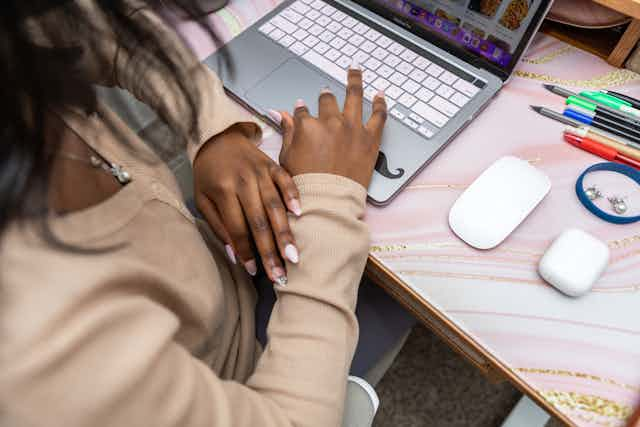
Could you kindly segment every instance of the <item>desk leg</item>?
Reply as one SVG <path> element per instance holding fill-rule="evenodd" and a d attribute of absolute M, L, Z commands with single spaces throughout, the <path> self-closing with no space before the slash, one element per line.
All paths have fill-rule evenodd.
<path fill-rule="evenodd" d="M 621 67 L 629 56 L 633 48 L 636 47 L 637 43 L 640 38 L 640 20 L 633 19 L 617 45 L 609 56 L 607 61 L 612 65 L 616 67 Z"/>
<path fill-rule="evenodd" d="M 551 417 L 543 410 L 539 407 L 531 400 L 527 396 L 523 396 L 511 412 L 503 423 L 501 427 L 544 427 Z"/>

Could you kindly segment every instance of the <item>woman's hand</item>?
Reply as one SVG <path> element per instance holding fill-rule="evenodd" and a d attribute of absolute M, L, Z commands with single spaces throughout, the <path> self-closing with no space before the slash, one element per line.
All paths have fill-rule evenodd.
<path fill-rule="evenodd" d="M 372 116 L 365 126 L 362 122 L 363 102 L 362 72 L 358 67 L 349 69 L 347 94 L 343 111 L 339 107 L 335 96 L 329 90 L 322 90 L 319 99 L 319 118 L 312 117 L 303 101 L 298 101 L 293 119 L 286 113 L 280 113 L 284 132 L 280 163 L 292 176 L 308 173 L 326 173 L 338 175 L 352 179 L 367 188 L 370 182 L 378 155 L 384 125 L 386 121 L 387 111 L 384 93 L 380 92 L 374 99 Z"/>
<path fill-rule="evenodd" d="M 256 275 L 257 267 L 251 244 L 252 236 L 265 269 L 272 282 L 286 284 L 286 273 L 282 264 L 281 257 L 298 263 L 298 252 L 288 223 L 287 208 L 296 215 L 300 214 L 299 193 L 289 174 L 255 146 L 242 130 L 242 125 L 236 125 L 209 141 L 199 152 L 194 163 L 195 198 L 198 209 L 202 212 L 215 233 L 225 244 L 227 254 L 233 262 L 241 261 L 251 276 Z"/>

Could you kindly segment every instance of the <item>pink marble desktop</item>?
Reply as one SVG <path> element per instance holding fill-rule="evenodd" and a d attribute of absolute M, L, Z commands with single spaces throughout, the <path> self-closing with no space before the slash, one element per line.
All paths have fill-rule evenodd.
<path fill-rule="evenodd" d="M 541 117 L 529 110 L 529 104 L 548 106 L 557 110 L 562 108 L 563 100 L 543 89 L 541 83 L 556 83 L 568 87 L 598 89 L 612 86 L 640 99 L 640 76 L 629 71 L 614 69 L 600 59 L 539 34 L 513 78 L 496 99 L 390 206 L 383 208 L 370 207 L 366 216 L 373 232 L 371 254 L 431 303 L 578 426 L 622 426 L 640 402 L 640 224 L 622 226 L 605 223 L 587 212 L 579 203 L 574 192 L 575 180 L 584 169 L 600 160 L 563 142 L 561 138 L 562 125 Z M 554 184 L 551 193 L 522 225 L 498 248 L 484 252 L 471 249 L 454 236 L 447 224 L 448 211 L 461 192 L 489 165 L 503 155 L 514 155 L 528 160 L 549 175 Z M 543 282 L 536 273 L 537 262 L 550 242 L 567 227 L 579 227 L 609 243 L 612 263 L 589 296 L 578 299 L 563 296 Z M 236 1 L 211 19 L 225 42 L 280 2 L 261 1 Z M 216 49 L 196 24 L 181 22 L 176 25 L 203 60 Z M 591 181 L 625 193 L 631 205 L 640 206 L 640 188 L 628 185 L 623 189 L 615 186 L 611 177 L 593 177 Z M 280 136 L 266 127 L 263 149 L 275 158 L 279 150 Z"/>

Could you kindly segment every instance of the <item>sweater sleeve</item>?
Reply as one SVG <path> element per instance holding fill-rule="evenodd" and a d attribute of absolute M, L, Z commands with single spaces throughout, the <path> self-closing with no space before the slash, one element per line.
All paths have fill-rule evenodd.
<path fill-rule="evenodd" d="M 115 277 L 99 292 L 78 295 L 77 300 L 70 301 L 70 309 L 47 322 L 46 330 L 31 334 L 26 347 L 18 353 L 2 352 L 0 375 L 0 420 L 16 426 L 55 424 L 70 427 L 92 426 L 217 427 L 276 427 L 295 426 L 340 427 L 346 391 L 346 378 L 359 332 L 354 312 L 358 286 L 368 252 L 368 232 L 363 220 L 366 192 L 360 185 L 346 179 L 330 175 L 305 175 L 294 178 L 300 188 L 303 216 L 292 221 L 301 251 L 301 262 L 297 265 L 288 265 L 291 283 L 281 290 L 268 327 L 269 342 L 253 373 L 245 383 L 223 380 L 175 340 L 181 324 L 168 303 L 161 303 L 142 290 L 154 288 L 142 278 Z M 29 318 L 23 316 L 22 330 L 30 331 Z"/>

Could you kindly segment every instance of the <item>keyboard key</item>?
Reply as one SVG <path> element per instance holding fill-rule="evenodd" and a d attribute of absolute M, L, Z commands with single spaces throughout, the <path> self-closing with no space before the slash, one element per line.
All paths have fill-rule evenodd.
<path fill-rule="evenodd" d="M 307 17 L 307 18 L 313 21 L 315 21 L 322 16 L 324 16 L 318 11 L 313 9 L 304 15 Z"/>
<path fill-rule="evenodd" d="M 330 18 L 326 16 L 322 15 L 324 16 L 319 17 L 316 21 L 317 24 L 323 27 L 326 27 L 332 22 Z"/>
<path fill-rule="evenodd" d="M 326 30 L 322 27 L 316 24 L 315 24 L 308 30 L 310 34 L 315 35 L 313 36 L 318 36 Z"/>
<path fill-rule="evenodd" d="M 418 132 L 422 135 L 427 138 L 430 138 L 434 136 L 434 132 L 428 128 L 424 126 L 420 126 L 418 129 Z"/>
<path fill-rule="evenodd" d="M 417 57 L 417 54 L 409 50 L 405 50 L 400 56 L 402 59 L 410 63 L 414 61 Z"/>
<path fill-rule="evenodd" d="M 364 42 L 360 47 L 362 50 L 370 54 L 374 53 L 373 52 L 377 47 L 375 44 L 368 40 Z"/>
<path fill-rule="evenodd" d="M 337 22 L 333 21 L 326 26 L 326 27 L 328 30 L 336 34 L 341 31 L 344 27 Z"/>
<path fill-rule="evenodd" d="M 350 57 L 346 56 L 341 56 L 336 62 L 336 64 L 342 68 L 347 69 L 349 68 L 352 62 L 352 60 Z"/>
<path fill-rule="evenodd" d="M 311 2 L 311 7 L 315 8 L 316 9 L 320 9 L 324 7 L 325 5 L 325 3 L 323 1 L 319 0 L 315 0 L 312 4 Z"/>
<path fill-rule="evenodd" d="M 347 72 L 324 57 L 313 51 L 308 51 L 302 58 L 308 61 L 341 83 L 346 85 L 347 79 Z"/>
<path fill-rule="evenodd" d="M 401 121 L 405 119 L 406 115 L 397 109 L 394 109 L 390 111 L 390 115 L 396 118 Z"/>
<path fill-rule="evenodd" d="M 309 12 L 311 8 L 305 4 L 301 2 L 297 1 L 299 2 L 295 2 L 291 7 L 293 9 L 303 15 Z"/>
<path fill-rule="evenodd" d="M 360 64 L 362 64 L 368 60 L 369 56 L 367 53 L 360 51 L 359 51 L 353 55 L 354 60 L 358 62 Z"/>
<path fill-rule="evenodd" d="M 434 95 L 434 93 L 425 88 L 421 88 L 416 94 L 417 98 L 424 102 L 428 102 Z"/>
<path fill-rule="evenodd" d="M 432 76 L 437 77 L 444 71 L 444 69 L 436 64 L 432 64 L 427 68 L 427 72 L 432 75 Z"/>
<path fill-rule="evenodd" d="M 406 82 L 408 78 L 404 75 L 398 72 L 395 72 L 390 76 L 389 80 L 394 84 L 401 86 Z"/>
<path fill-rule="evenodd" d="M 277 41 L 287 34 L 281 30 L 279 29 L 274 29 L 269 35 L 270 38 Z"/>
<path fill-rule="evenodd" d="M 354 34 L 355 33 L 351 30 L 345 27 L 343 27 L 337 34 L 337 35 L 346 40 L 349 40 Z"/>
<path fill-rule="evenodd" d="M 341 49 L 346 43 L 347 42 L 338 37 L 336 37 L 329 43 L 333 48 L 337 49 Z"/>
<path fill-rule="evenodd" d="M 367 86 L 364 90 L 363 96 L 365 97 L 363 98 L 370 100 L 368 101 L 373 101 L 373 100 L 376 95 L 378 91 L 373 87 L 371 86 Z"/>
<path fill-rule="evenodd" d="M 404 52 L 405 48 L 403 46 L 396 42 L 394 42 L 389 46 L 388 50 L 393 54 L 396 55 L 400 55 Z"/>
<path fill-rule="evenodd" d="M 367 69 L 363 71 L 363 81 L 366 83 L 372 83 L 379 77 L 372 71 Z"/>
<path fill-rule="evenodd" d="M 266 23 L 259 28 L 259 31 L 267 35 L 273 31 L 276 27 L 270 23 Z"/>
<path fill-rule="evenodd" d="M 376 41 L 381 35 L 379 32 L 373 29 L 369 29 L 364 35 L 368 40 L 372 41 Z"/>
<path fill-rule="evenodd" d="M 449 100 L 453 103 L 459 107 L 462 107 L 467 104 L 470 99 L 466 96 L 460 93 L 456 92 Z"/>
<path fill-rule="evenodd" d="M 291 34 L 296 31 L 297 31 L 297 27 L 292 23 L 285 19 L 280 16 L 274 18 L 271 22 L 274 26 L 289 34 Z"/>
<path fill-rule="evenodd" d="M 320 42 L 318 38 L 312 35 L 309 35 L 303 42 L 305 45 L 311 48 L 313 47 Z"/>
<path fill-rule="evenodd" d="M 343 12 L 339 10 L 332 15 L 332 16 L 336 21 L 341 22 L 348 16 Z"/>
<path fill-rule="evenodd" d="M 351 28 L 358 24 L 358 21 L 352 17 L 348 16 L 342 23 L 346 26 L 350 28 Z"/>
<path fill-rule="evenodd" d="M 306 18 L 305 18 L 299 22 L 298 25 L 300 28 L 307 29 L 314 25 L 312 21 Z"/>
<path fill-rule="evenodd" d="M 397 99 L 404 93 L 401 88 L 398 87 L 398 86 L 392 85 L 386 89 L 386 95 L 392 99 L 396 100 Z"/>
<path fill-rule="evenodd" d="M 305 39 L 309 36 L 309 33 L 306 31 L 302 29 L 298 29 L 297 31 L 293 33 L 293 37 L 300 41 L 304 40 Z"/>
<path fill-rule="evenodd" d="M 425 121 L 424 118 L 423 118 L 415 113 L 411 112 L 413 113 L 410 113 L 409 117 L 416 122 L 420 124 L 424 122 Z"/>
<path fill-rule="evenodd" d="M 405 118 L 403 121 L 406 125 L 415 130 L 417 130 L 419 126 L 418 125 L 418 124 L 409 118 Z"/>
<path fill-rule="evenodd" d="M 303 44 L 299 42 L 295 42 L 294 44 L 290 46 L 291 51 L 300 56 L 306 53 L 308 49 L 304 44 Z"/>
<path fill-rule="evenodd" d="M 358 51 L 356 47 L 348 43 L 341 49 L 341 50 L 343 54 L 349 56 L 349 57 L 353 57 L 356 52 Z"/>
<path fill-rule="evenodd" d="M 418 114 L 423 117 L 431 123 L 440 128 L 447 124 L 448 118 L 444 115 L 428 105 L 419 101 L 413 106 L 412 110 Z"/>
<path fill-rule="evenodd" d="M 416 69 L 414 69 L 408 76 L 419 83 L 421 83 L 427 76 L 427 74 L 420 70 Z"/>
<path fill-rule="evenodd" d="M 480 89 L 472 84 L 462 79 L 459 79 L 453 86 L 455 89 L 461 92 L 465 95 L 469 97 L 472 97 L 476 95 Z"/>
<path fill-rule="evenodd" d="M 387 48 L 391 45 L 393 41 L 389 38 L 383 35 L 378 39 L 376 41 L 377 44 L 381 47 L 386 49 Z"/>
<path fill-rule="evenodd" d="M 377 70 L 382 64 L 382 63 L 374 58 L 369 58 L 363 65 L 368 69 L 372 70 L 373 71 Z"/>
<path fill-rule="evenodd" d="M 279 40 L 278 39 L 278 43 L 285 47 L 288 47 L 297 41 L 290 35 L 286 35 Z"/>
<path fill-rule="evenodd" d="M 408 63 L 406 62 L 401 62 L 396 68 L 396 69 L 406 75 L 408 75 L 412 72 L 414 68 Z"/>
<path fill-rule="evenodd" d="M 419 69 L 423 70 L 427 68 L 431 63 L 432 62 L 422 57 L 418 57 L 414 62 L 413 60 L 413 65 Z"/>
<path fill-rule="evenodd" d="M 324 54 L 324 57 L 328 59 L 330 61 L 334 62 L 342 55 L 338 50 L 331 48 L 329 51 Z"/>
<path fill-rule="evenodd" d="M 407 93 L 404 93 L 398 100 L 399 103 L 408 108 L 410 108 L 415 104 L 417 100 L 414 96 Z"/>
<path fill-rule="evenodd" d="M 394 72 L 394 70 L 386 65 L 384 63 L 381 67 L 376 70 L 377 74 L 386 79 L 390 77 Z"/>
<path fill-rule="evenodd" d="M 439 80 L 434 77 L 430 76 L 422 82 L 423 85 L 432 91 L 436 89 L 440 84 Z"/>
<path fill-rule="evenodd" d="M 325 29 L 323 29 L 323 32 L 317 36 L 323 41 L 323 42 L 328 43 L 332 41 L 334 39 L 335 35 L 329 31 L 328 31 Z"/>
<path fill-rule="evenodd" d="M 325 15 L 330 16 L 336 12 L 338 10 L 333 7 L 334 6 L 329 5 L 325 5 L 321 10 Z"/>
<path fill-rule="evenodd" d="M 412 95 L 417 93 L 421 87 L 420 85 L 413 80 L 408 79 L 402 86 L 403 89 L 407 92 Z"/>
<path fill-rule="evenodd" d="M 401 59 L 399 57 L 392 54 L 389 54 L 385 60 L 385 63 L 391 67 L 396 67 L 401 61 Z"/>
<path fill-rule="evenodd" d="M 290 8 L 287 8 L 279 15 L 284 17 L 288 20 L 293 23 L 297 23 L 302 20 L 303 16 L 298 13 L 294 10 Z"/>
<path fill-rule="evenodd" d="M 444 71 L 440 76 L 439 79 L 446 84 L 450 86 L 451 85 L 459 78 L 452 73 L 448 71 Z"/>
<path fill-rule="evenodd" d="M 323 42 L 320 42 L 314 46 L 314 50 L 319 53 L 322 54 L 326 53 L 330 48 L 331 47 L 327 44 Z"/>
<path fill-rule="evenodd" d="M 375 49 L 372 54 L 375 58 L 379 60 L 383 60 L 388 56 L 388 52 L 384 49 L 380 47 L 379 47 Z"/>
<path fill-rule="evenodd" d="M 390 82 L 381 77 L 377 79 L 377 80 L 373 82 L 372 86 L 378 90 L 383 90 L 387 89 L 390 85 Z"/>
<path fill-rule="evenodd" d="M 429 105 L 435 108 L 449 117 L 453 117 L 459 110 L 455 105 L 444 99 L 436 95 L 430 102 L 429 100 Z"/>
<path fill-rule="evenodd" d="M 352 35 L 349 41 L 354 45 L 358 47 L 362 45 L 365 41 L 366 39 L 360 35 L 356 34 Z"/>
<path fill-rule="evenodd" d="M 450 98 L 456 91 L 452 88 L 444 84 L 441 84 L 436 91 L 437 94 L 446 99 Z"/>
<path fill-rule="evenodd" d="M 369 31 L 369 27 L 368 26 L 361 22 L 359 22 L 353 29 L 355 32 L 361 35 L 363 35 Z"/>

